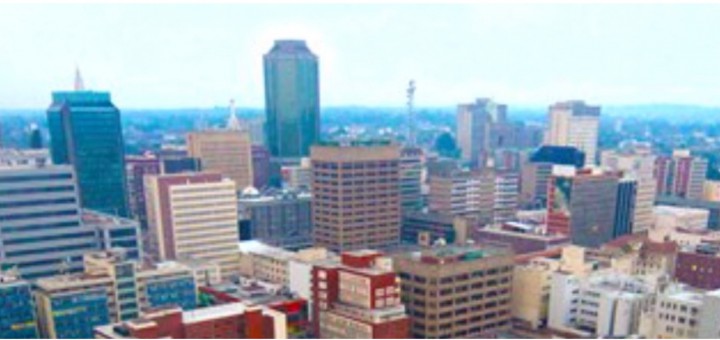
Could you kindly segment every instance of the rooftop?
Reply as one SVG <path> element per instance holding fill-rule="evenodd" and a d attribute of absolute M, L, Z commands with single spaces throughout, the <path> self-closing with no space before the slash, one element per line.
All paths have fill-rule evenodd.
<path fill-rule="evenodd" d="M 430 264 L 441 264 L 457 262 L 464 262 L 477 260 L 485 258 L 501 256 L 512 256 L 513 252 L 508 248 L 484 245 L 467 244 L 461 245 L 454 244 L 450 245 L 443 245 L 424 248 L 420 251 L 401 254 L 401 257 L 415 261 Z"/>

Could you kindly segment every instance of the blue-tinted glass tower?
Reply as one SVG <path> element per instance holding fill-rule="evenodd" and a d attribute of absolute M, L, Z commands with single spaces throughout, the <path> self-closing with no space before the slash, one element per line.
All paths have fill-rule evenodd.
<path fill-rule="evenodd" d="M 0 339 L 29 339 L 38 337 L 36 323 L 35 307 L 32 299 L 30 284 L 26 281 L 12 279 L 7 281 L 0 271 L 0 313 Z"/>
<path fill-rule="evenodd" d="M 57 164 L 72 164 L 77 175 L 82 207 L 120 216 L 127 216 L 128 210 L 126 196 L 124 153 L 124 147 L 119 110 L 112 104 L 109 93 L 88 91 L 80 89 L 73 91 L 52 93 L 52 105 L 47 110 L 48 123 L 51 139 L 50 145 L 53 162 Z"/>

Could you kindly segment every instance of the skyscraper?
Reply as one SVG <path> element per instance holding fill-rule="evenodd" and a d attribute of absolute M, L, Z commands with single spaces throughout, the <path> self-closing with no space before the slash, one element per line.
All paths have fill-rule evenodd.
<path fill-rule="evenodd" d="M 488 98 L 478 98 L 475 103 L 466 104 L 462 104 L 458 106 L 456 121 L 457 127 L 457 138 L 459 147 L 462 152 L 462 159 L 469 162 L 474 166 L 484 167 L 489 153 L 492 122 L 505 120 L 507 108 L 506 105 L 501 105 L 494 102 Z"/>
<path fill-rule="evenodd" d="M 199 159 L 203 170 L 205 170 L 217 172 L 233 180 L 238 191 L 254 184 L 251 144 L 249 132 L 227 129 L 225 130 L 207 130 L 189 133 L 187 137 L 188 152 L 190 156 Z"/>
<path fill-rule="evenodd" d="M 128 216 L 128 209 L 126 195 L 124 148 L 120 117 L 120 112 L 111 101 L 110 94 L 106 92 L 87 91 L 82 86 L 82 79 L 77 76 L 75 91 L 52 92 L 52 105 L 47 110 L 48 123 L 51 139 L 51 151 L 54 164 L 70 164 L 74 167 L 78 181 L 82 207 L 122 216 Z"/>
<path fill-rule="evenodd" d="M 217 172 L 164 175 L 150 175 L 145 177 L 145 183 L 149 239 L 148 252 L 161 260 L 182 260 L 186 259 L 203 260 L 219 265 L 225 279 L 238 273 L 237 243 L 239 239 L 237 202 L 235 184 L 232 180 L 223 177 Z"/>
<path fill-rule="evenodd" d="M 636 148 L 634 151 L 605 151 L 601 153 L 601 165 L 615 171 L 622 171 L 636 182 L 636 190 L 633 216 L 632 221 L 632 233 L 648 230 L 652 226 L 653 220 L 652 212 L 656 193 L 656 181 L 654 177 L 654 167 L 656 157 L 647 149 Z"/>
<path fill-rule="evenodd" d="M 566 101 L 557 103 L 549 107 L 548 118 L 548 129 L 546 137 L 546 144 L 561 146 L 572 146 L 584 152 L 586 156 L 586 163 L 591 164 L 596 164 L 599 126 L 600 107 L 587 105 L 582 101 Z"/>
<path fill-rule="evenodd" d="M 589 169 L 579 170 L 572 168 L 565 168 L 554 172 L 550 179 L 547 208 L 547 232 L 570 235 L 573 244 L 588 247 L 596 247 L 613 239 L 615 235 L 615 224 L 617 210 L 618 180 L 617 174 L 611 173 L 594 172 Z"/>
<path fill-rule="evenodd" d="M 330 145 L 316 146 L 312 148 L 312 207 L 313 229 L 315 244 L 326 247 L 334 251 L 343 251 L 369 248 L 374 249 L 397 245 L 400 240 L 401 208 L 400 185 L 400 147 L 393 145 L 380 143 L 376 144 L 357 144 L 349 146 Z"/>
<path fill-rule="evenodd" d="M 320 128 L 320 117 L 318 63 L 318 58 L 309 49 L 304 41 L 298 40 L 277 40 L 272 48 L 264 57 L 264 66 L 267 144 L 272 157 L 294 159 L 309 155 L 311 145 L 319 140 Z"/>
<path fill-rule="evenodd" d="M 658 196 L 673 196 L 691 199 L 703 199 L 703 189 L 706 178 L 706 174 L 708 166 L 708 160 L 700 157 L 695 157 L 690 154 L 689 150 L 674 150 L 672 157 L 657 157 L 655 165 L 655 172 L 657 183 L 657 192 Z"/>
<path fill-rule="evenodd" d="M 69 165 L 34 167 L 13 166 L 5 168 L 0 167 L 0 261 L 0 266 L 16 266 L 23 279 L 33 279 L 57 274 L 62 271 L 75 272 L 82 270 L 82 255 L 86 252 L 95 250 L 97 246 L 94 230 L 82 224 L 79 202 L 74 173 Z"/>

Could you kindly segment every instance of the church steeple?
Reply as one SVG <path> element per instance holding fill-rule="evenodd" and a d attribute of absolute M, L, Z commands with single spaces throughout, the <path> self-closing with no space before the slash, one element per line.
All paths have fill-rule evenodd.
<path fill-rule="evenodd" d="M 80 72 L 79 67 L 76 66 L 76 71 L 75 75 L 74 88 L 75 91 L 84 91 L 85 89 L 83 80 Z"/>

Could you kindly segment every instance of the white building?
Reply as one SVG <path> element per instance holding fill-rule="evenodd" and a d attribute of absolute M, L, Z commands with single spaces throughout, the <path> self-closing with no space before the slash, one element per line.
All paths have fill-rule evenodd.
<path fill-rule="evenodd" d="M 582 101 L 568 101 L 564 102 L 559 102 L 550 106 L 548 116 L 548 128 L 546 136 L 546 144 L 550 145 L 567 146 L 572 146 L 584 152 L 586 156 L 586 164 L 591 165 L 596 164 L 600 110 L 600 106 L 591 106 L 587 105 Z"/>
<path fill-rule="evenodd" d="M 557 272 L 553 274 L 550 297 L 548 325 L 553 330 L 573 333 L 582 336 L 619 337 L 625 337 L 638 333 L 642 308 L 652 299 L 653 286 L 644 281 L 630 276 L 604 271 L 583 278 L 564 272 Z"/>
<path fill-rule="evenodd" d="M 681 284 L 671 284 L 657 294 L 654 303 L 649 305 L 643 313 L 639 336 L 650 338 L 675 338 L 679 339 L 690 338 L 717 339 L 720 335 L 720 290 L 708 291 L 697 289 Z"/>
<path fill-rule="evenodd" d="M 709 217 L 709 211 L 704 209 L 668 206 L 655 206 L 653 210 L 654 222 L 654 228 L 658 229 L 677 228 L 682 228 L 694 230 L 706 230 Z"/>

